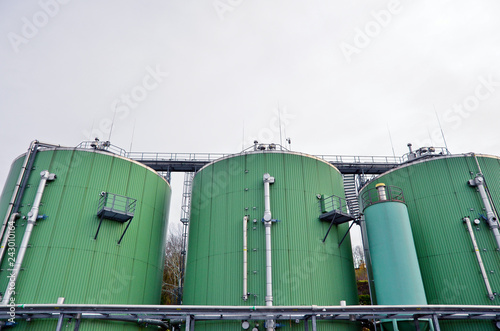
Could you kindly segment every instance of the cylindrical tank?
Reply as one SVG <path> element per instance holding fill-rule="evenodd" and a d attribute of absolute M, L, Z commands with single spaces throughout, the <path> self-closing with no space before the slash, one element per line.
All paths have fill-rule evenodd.
<path fill-rule="evenodd" d="M 271 225 L 273 305 L 339 305 L 342 299 L 351 305 L 358 303 L 350 240 L 348 235 L 339 248 L 339 243 L 349 227 L 348 223 L 333 226 L 327 238 L 323 241 L 330 223 L 319 220 L 320 210 L 319 203 L 322 195 L 344 197 L 342 176 L 335 167 L 317 158 L 302 154 L 275 150 L 266 150 L 240 154 L 221 159 L 204 167 L 196 174 L 193 184 L 189 238 L 183 305 L 225 305 L 266 306 L 266 227 L 263 221 L 266 206 L 265 199 L 264 181 L 269 180 L 270 213 L 275 221 Z M 241 327 L 241 322 L 196 322 L 196 330 L 233 330 Z M 244 232 L 241 225 L 246 215 L 248 219 L 247 242 L 248 249 L 247 278 L 248 300 L 244 298 L 243 252 Z M 336 330 L 359 330 L 358 326 L 341 322 L 318 322 L 318 330 L 326 330 L 334 326 Z M 304 324 L 294 322 L 283 325 L 283 329 L 304 330 Z M 263 323 L 251 322 L 250 329 L 256 327 L 263 331 Z M 272 178 L 263 179 L 264 174 L 269 174 Z"/>
<path fill-rule="evenodd" d="M 407 210 L 402 193 L 394 187 L 389 187 L 379 184 L 376 195 L 379 199 L 370 199 L 366 193 L 375 193 L 369 190 L 364 193 L 364 213 L 376 295 L 376 303 L 380 305 L 423 305 L 427 304 L 412 234 Z M 388 189 L 390 194 L 385 194 Z M 379 194 L 382 190 L 383 195 Z"/>
<path fill-rule="evenodd" d="M 500 158 L 484 155 L 463 154 L 437 157 L 414 161 L 381 175 L 363 188 L 360 195 L 381 183 L 398 187 L 403 190 L 407 207 L 416 251 L 428 304 L 487 305 L 498 305 L 500 301 L 498 296 L 490 300 L 467 227 L 463 220 L 467 215 L 472 220 L 477 220 L 474 226 L 474 232 L 493 292 L 500 290 L 500 253 L 497 248 L 493 233 L 485 219 L 486 215 L 483 203 L 476 187 L 469 185 L 469 180 L 474 179 L 479 172 L 483 173 L 493 206 L 500 206 Z M 471 321 L 463 322 L 441 321 L 441 330 L 496 330 L 494 323 L 487 321 Z"/>
<path fill-rule="evenodd" d="M 39 217 L 33 229 L 12 298 L 16 304 L 38 304 L 57 303 L 59 297 L 63 297 L 66 304 L 160 304 L 166 229 L 171 190 L 167 181 L 151 169 L 137 162 L 101 150 L 66 148 L 42 148 L 37 152 L 27 180 L 27 184 L 20 201 L 19 215 L 13 235 L 18 248 L 28 224 L 26 218 L 31 209 L 40 180 L 40 172 L 46 170 L 57 175 L 56 179 L 46 184 L 39 208 Z M 5 215 L 24 161 L 24 155 L 14 161 L 0 200 L 0 215 Z M 82 320 L 81 327 L 97 330 L 138 330 L 138 325 L 129 323 Z M 54 330 L 56 321 L 46 321 L 34 320 L 28 323 L 16 319 L 19 324 L 16 329 Z M 0 290 L 4 293 L 7 285 L 8 254 L 1 264 Z M 103 197 L 114 198 L 113 214 L 104 214 L 99 229 L 98 209 L 112 204 L 111 199 L 104 203 Z M 126 211 L 132 218 L 125 221 L 119 217 L 122 209 L 118 202 L 134 202 Z M 71 322 L 65 321 L 65 327 L 74 328 L 75 318 Z"/>

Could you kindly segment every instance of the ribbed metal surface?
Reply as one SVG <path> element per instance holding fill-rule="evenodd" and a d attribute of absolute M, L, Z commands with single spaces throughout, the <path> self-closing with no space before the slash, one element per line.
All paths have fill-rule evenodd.
<path fill-rule="evenodd" d="M 488 297 L 486 289 L 466 226 L 461 219 L 465 216 L 470 216 L 472 220 L 479 217 L 482 224 L 473 227 L 474 231 L 493 291 L 500 292 L 500 253 L 497 249 L 493 235 L 486 222 L 482 220 L 480 214 L 486 215 L 480 197 L 475 188 L 468 186 L 467 181 L 475 177 L 479 170 L 472 155 L 462 155 L 428 160 L 385 173 L 362 189 L 361 195 L 365 190 L 372 188 L 378 183 L 397 186 L 403 189 L 410 219 L 412 231 L 427 298 L 428 304 L 498 305 L 500 301 L 498 295 L 492 302 Z M 495 205 L 500 206 L 500 164 L 497 157 L 477 156 Z M 441 330 L 496 330 L 492 323 L 476 322 L 469 324 L 457 322 L 441 322 Z"/>
<path fill-rule="evenodd" d="M 406 206 L 402 202 L 388 201 L 383 201 L 371 205 L 364 210 L 374 279 L 377 304 L 382 305 L 426 305 L 427 303 L 416 253 L 407 210 Z"/>
<path fill-rule="evenodd" d="M 58 297 L 65 297 L 65 303 L 106 304 L 159 304 L 170 192 L 170 188 L 166 181 L 151 170 L 138 163 L 106 153 L 68 149 L 38 151 L 20 210 L 21 215 L 26 215 L 30 210 L 40 178 L 39 174 L 43 169 L 57 174 L 57 179 L 47 184 L 40 208 L 40 215 L 46 214 L 49 218 L 37 221 L 30 239 L 31 247 L 27 250 L 16 286 L 15 302 L 19 304 L 26 303 L 56 303 Z M 134 217 L 120 245 L 116 244 L 128 224 L 104 219 L 96 241 L 94 237 L 100 220 L 96 215 L 100 195 L 103 191 L 138 199 Z M 82 327 L 86 325 L 94 330 L 112 330 L 139 329 L 134 325 L 105 322 L 82 322 Z M 0 274 L 0 291 L 4 291 L 7 285 L 8 261 L 5 257 Z M 6 185 L 14 185 L 12 178 L 18 176 L 23 159 L 19 157 L 13 165 Z M 17 246 L 21 243 L 27 220 L 19 219 L 15 234 Z M 6 186 L 3 193 L 1 210 L 5 210 L 13 188 Z M 54 323 L 33 324 L 27 328 L 42 330 L 54 330 Z"/>
<path fill-rule="evenodd" d="M 329 225 L 318 220 L 319 212 L 317 194 L 343 196 L 342 176 L 334 167 L 318 159 L 298 154 L 275 152 L 256 152 L 220 160 L 200 170 L 194 178 L 188 256 L 183 303 L 201 305 L 265 305 L 266 286 L 265 253 L 265 229 L 261 220 L 264 213 L 264 195 L 263 174 L 268 173 L 276 179 L 270 187 L 272 217 L 281 221 L 272 224 L 272 249 L 274 305 L 325 305 L 339 304 L 341 300 L 346 300 L 348 304 L 358 304 L 349 236 L 338 249 L 338 243 L 347 230 L 348 224 L 333 227 L 325 243 L 321 243 Z M 249 215 L 248 230 L 248 284 L 249 298 L 246 302 L 242 300 L 243 278 L 243 236 L 242 223 L 244 215 Z M 234 329 L 235 324 L 196 323 L 197 330 L 211 330 Z M 287 329 L 304 329 L 303 324 L 283 325 Z M 320 323 L 319 329 L 332 328 L 332 323 Z M 334 327 L 340 330 L 348 330 L 349 326 L 340 323 Z"/>

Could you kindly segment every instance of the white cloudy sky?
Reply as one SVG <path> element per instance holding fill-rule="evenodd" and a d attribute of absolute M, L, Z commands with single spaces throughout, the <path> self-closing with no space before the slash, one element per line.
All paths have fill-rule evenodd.
<path fill-rule="evenodd" d="M 286 135 L 291 137 L 293 150 L 312 154 L 391 155 L 390 130 L 396 155 L 405 154 L 408 141 L 416 145 L 443 145 L 434 109 L 439 115 L 449 148 L 453 153 L 474 152 L 500 155 L 498 128 L 500 97 L 500 4 L 494 0 L 463 1 L 459 0 L 388 1 L 208 0 L 119 0 L 97 1 L 67 0 L 1 0 L 0 5 L 0 133 L 1 140 L 0 183 L 4 182 L 13 159 L 25 151 L 33 139 L 70 146 L 97 135 L 108 140 L 110 123 L 117 108 L 111 139 L 113 144 L 135 151 L 193 152 L 237 152 L 255 139 L 279 141 L 276 111 L 279 102 Z M 174 182 L 175 201 L 179 201 L 181 186 L 179 177 Z M 178 202 L 174 202 L 172 223 L 178 220 Z M 156 79 L 149 73 L 157 71 Z"/>

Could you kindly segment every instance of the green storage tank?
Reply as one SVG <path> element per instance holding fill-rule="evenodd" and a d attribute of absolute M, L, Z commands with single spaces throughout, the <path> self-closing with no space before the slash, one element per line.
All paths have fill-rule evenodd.
<path fill-rule="evenodd" d="M 488 189 L 492 206 L 500 206 L 500 161 L 498 157 L 485 155 L 464 154 L 456 155 L 440 156 L 413 161 L 381 175 L 361 189 L 361 195 L 381 183 L 398 187 L 403 190 L 407 207 L 417 255 L 428 304 L 467 305 L 500 305 L 500 298 L 496 294 L 500 289 L 500 252 L 487 220 L 487 213 L 478 189 L 468 182 L 477 178 L 477 173 L 482 173 Z M 492 321 L 440 321 L 441 330 L 465 331 L 470 330 L 498 330 Z M 473 235 L 478 244 L 492 292 L 491 301 L 474 248 L 472 238 L 467 225 L 464 221 L 464 217 L 474 220 Z"/>
<path fill-rule="evenodd" d="M 402 192 L 394 187 L 387 187 L 381 183 L 375 189 L 366 191 L 363 197 L 364 214 L 366 225 L 376 295 L 377 305 L 426 305 L 427 303 L 416 253 L 407 210 Z"/>
<path fill-rule="evenodd" d="M 37 152 L 29 158 L 33 161 L 25 164 L 26 155 L 22 155 L 13 163 L 0 200 L 0 214 L 2 218 L 10 211 L 9 204 L 18 187 L 17 182 L 23 167 L 28 168 L 24 176 L 29 176 L 19 201 L 19 218 L 10 235 L 15 241 L 15 249 L 6 253 L 1 264 L 0 291 L 5 294 L 10 257 L 20 257 L 22 247 L 21 242 L 30 227 L 30 216 L 36 204 L 36 197 L 39 187 L 45 187 L 41 200 L 36 226 L 32 226 L 32 231 L 15 287 L 15 293 L 10 298 L 17 304 L 57 304 L 58 298 L 63 297 L 66 304 L 159 304 L 160 300 L 168 213 L 171 191 L 168 182 L 151 169 L 139 163 L 111 153 L 99 150 L 55 147 L 35 148 Z M 80 329 L 105 330 L 137 330 L 143 328 L 132 323 L 91 320 L 81 320 Z M 17 330 L 54 330 L 57 321 L 34 320 L 28 322 L 18 319 Z M 39 185 L 41 181 L 40 173 L 45 170 L 56 175 L 55 180 Z M 76 321 L 64 321 L 64 326 L 73 329 Z"/>
<path fill-rule="evenodd" d="M 263 219 L 278 219 L 271 226 L 272 293 L 274 306 L 305 305 L 339 305 L 342 299 L 350 306 L 358 303 L 351 248 L 349 235 L 339 248 L 339 243 L 349 227 L 348 223 L 333 226 L 324 243 L 323 240 L 330 224 L 319 220 L 321 197 L 333 195 L 344 197 L 342 176 L 335 167 L 317 158 L 303 154 L 274 150 L 266 150 L 238 154 L 218 160 L 202 168 L 196 175 L 193 182 L 189 236 L 183 304 L 195 305 L 263 306 L 270 303 L 267 293 L 266 225 Z M 196 322 L 196 330 L 233 330 L 242 328 L 241 322 L 219 322 Z M 329 322 L 318 321 L 318 330 L 360 330 L 358 325 L 339 321 Z M 304 324 L 293 321 L 282 325 L 282 330 L 304 330 Z M 269 183 L 269 210 L 266 214 L 265 181 Z M 250 321 L 249 329 L 264 330 L 264 324 Z M 244 233 L 246 234 L 247 265 L 244 273 Z"/>

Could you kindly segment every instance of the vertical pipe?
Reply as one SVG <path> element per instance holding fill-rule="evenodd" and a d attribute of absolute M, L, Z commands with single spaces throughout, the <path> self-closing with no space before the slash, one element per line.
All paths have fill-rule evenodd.
<path fill-rule="evenodd" d="M 480 172 L 475 178 L 469 181 L 469 185 L 477 187 L 478 190 L 487 214 L 487 221 L 490 228 L 494 235 L 497 246 L 500 251 L 500 234 L 498 221 L 496 217 L 490 202 L 488 195 L 486 191 L 484 177 Z"/>
<path fill-rule="evenodd" d="M 480 268 L 487 290 L 490 300 L 494 300 L 494 295 L 491 288 L 487 275 L 481 256 L 479 250 L 473 231 L 470 220 L 468 217 L 464 217 L 463 220 L 466 224 L 473 244 L 474 249 Z"/>
<path fill-rule="evenodd" d="M 379 201 L 383 201 L 387 200 L 386 191 L 386 185 L 383 183 L 378 183 L 380 184 L 376 184 L 376 187 L 375 185 L 378 195 Z"/>
<path fill-rule="evenodd" d="M 57 325 L 56 326 L 56 331 L 61 331 L 65 315 L 62 312 L 59 316 Z M 60 304 L 64 304 L 65 297 L 61 297 L 59 298 L 58 298 L 57 302 L 58 306 Z"/>
<path fill-rule="evenodd" d="M 243 300 L 247 302 L 248 296 L 248 261 L 247 257 L 248 253 L 247 248 L 247 230 L 248 216 L 244 216 L 243 221 Z"/>
<path fill-rule="evenodd" d="M 415 330 L 417 331 L 421 331 L 421 330 L 418 317 L 416 316 L 414 316 L 414 322 Z"/>
<path fill-rule="evenodd" d="M 272 177 L 267 173 L 263 175 L 264 189 L 264 200 L 265 204 L 264 217 L 264 221 L 271 221 L 272 217 L 270 206 L 270 184 L 275 182 L 274 181 L 274 177 Z"/>
<path fill-rule="evenodd" d="M 312 331 L 317 331 L 316 320 L 316 315 L 312 315 Z"/>
<path fill-rule="evenodd" d="M 185 326 L 185 331 L 190 331 L 191 320 L 191 316 L 190 315 L 186 315 Z"/>
<path fill-rule="evenodd" d="M 272 274 L 271 233 L 272 217 L 270 205 L 270 184 L 274 182 L 274 177 L 272 177 L 267 173 L 263 175 L 264 189 L 264 197 L 265 207 L 263 221 L 264 219 L 265 229 L 266 255 L 266 297 L 265 295 L 266 306 L 273 306 L 272 283 Z M 268 320 L 267 331 L 270 331 L 274 330 L 274 320 Z"/>
<path fill-rule="evenodd" d="M 2 260 L 5 253 L 6 248 L 6 244 L 8 235 L 3 236 L 10 216 L 13 210 L 16 200 L 20 201 L 21 196 L 18 198 L 18 194 L 24 177 L 28 167 L 28 163 L 34 151 L 37 147 L 38 141 L 35 140 L 31 143 L 27 153 L 26 154 L 22 167 L 11 198 L 2 226 L 0 230 L 0 238 L 2 238 L 2 244 L 0 247 L 0 264 Z M 22 191 L 21 193 L 19 194 L 22 195 Z"/>
<path fill-rule="evenodd" d="M 433 314 L 435 315 L 432 315 L 432 323 L 434 330 L 435 331 L 441 331 L 439 323 L 437 316 L 437 315 Z"/>
<path fill-rule="evenodd" d="M 19 251 L 17 255 L 15 264 L 11 273 L 9 277 L 9 282 L 5 291 L 5 294 L 2 300 L 1 305 L 7 305 L 13 292 L 10 284 L 15 284 L 27 249 L 30 237 L 38 216 L 39 208 L 47 180 L 52 180 L 57 177 L 53 174 L 49 173 L 48 169 L 41 172 L 41 178 L 38 189 L 36 193 L 32 208 L 28 214 L 28 220 L 25 232 L 23 236 Z"/>
<path fill-rule="evenodd" d="M 272 285 L 272 258 L 271 253 L 272 249 L 271 244 L 271 221 L 265 223 L 265 230 L 266 252 L 266 297 L 265 295 L 266 306 L 273 306 Z"/>

